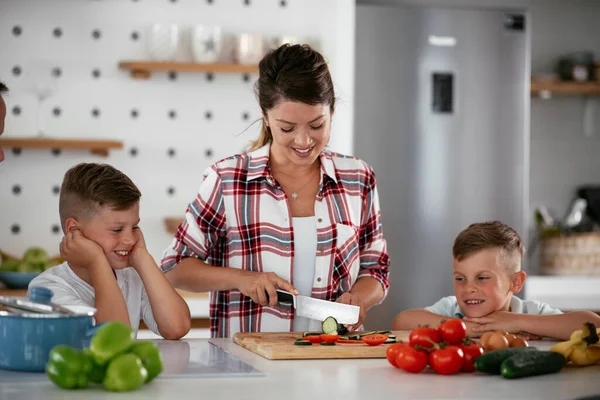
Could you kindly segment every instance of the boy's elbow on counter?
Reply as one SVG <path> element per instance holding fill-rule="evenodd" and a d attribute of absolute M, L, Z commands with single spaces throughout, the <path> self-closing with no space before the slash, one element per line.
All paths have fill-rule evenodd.
<path fill-rule="evenodd" d="M 159 328 L 159 331 L 162 337 L 167 340 L 177 340 L 182 338 L 190 331 L 191 327 L 191 320 L 187 319 L 163 328 Z"/>

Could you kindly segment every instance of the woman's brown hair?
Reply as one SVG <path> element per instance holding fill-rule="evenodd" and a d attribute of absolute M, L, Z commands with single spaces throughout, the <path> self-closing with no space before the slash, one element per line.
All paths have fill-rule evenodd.
<path fill-rule="evenodd" d="M 254 90 L 263 115 L 267 115 L 268 111 L 282 101 L 291 101 L 314 105 L 324 104 L 329 106 L 332 115 L 335 108 L 335 95 L 331 76 L 326 62 L 323 56 L 308 45 L 295 45 L 285 44 L 265 55 L 259 64 L 259 78 L 255 84 Z M 260 135 L 257 140 L 252 142 L 250 149 L 252 151 L 272 142 L 272 133 L 263 118 Z"/>

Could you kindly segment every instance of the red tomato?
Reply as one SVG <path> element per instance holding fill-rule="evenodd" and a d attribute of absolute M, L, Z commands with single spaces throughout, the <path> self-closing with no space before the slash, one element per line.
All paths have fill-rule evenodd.
<path fill-rule="evenodd" d="M 314 344 L 318 344 L 322 342 L 322 337 L 321 339 L 320 335 L 310 335 L 303 338 L 305 340 L 307 340 Z"/>
<path fill-rule="evenodd" d="M 361 337 L 361 340 L 365 343 L 370 346 L 375 346 L 383 344 L 387 340 L 389 336 L 388 335 L 378 334 L 371 334 L 373 335 L 368 335 Z"/>
<path fill-rule="evenodd" d="M 419 373 L 427 366 L 428 362 L 428 357 L 426 351 L 418 350 L 410 346 L 404 345 L 397 350 L 398 354 L 396 360 L 396 365 L 400 368 L 408 372 L 415 373 Z"/>
<path fill-rule="evenodd" d="M 361 340 L 355 340 L 341 339 L 336 343 L 339 344 L 359 344 L 364 345 L 365 343 Z"/>
<path fill-rule="evenodd" d="M 406 343 L 397 343 L 390 345 L 386 351 L 386 357 L 389 363 L 394 366 L 394 367 L 399 368 L 396 362 L 396 359 L 401 348 L 409 345 Z"/>
<path fill-rule="evenodd" d="M 464 353 L 458 346 L 451 345 L 444 348 L 436 349 L 429 353 L 429 363 L 436 373 L 447 375 L 454 374 L 460 371 L 462 367 L 464 358 Z"/>
<path fill-rule="evenodd" d="M 320 337 L 323 342 L 331 343 L 335 343 L 336 342 L 340 339 L 340 335 L 333 335 L 325 334 L 321 334 Z"/>
<path fill-rule="evenodd" d="M 464 322 L 459 319 L 454 318 L 446 321 L 442 323 L 438 329 L 442 340 L 447 342 L 451 344 L 460 344 L 466 337 L 466 326 Z"/>
<path fill-rule="evenodd" d="M 461 371 L 466 372 L 474 372 L 475 370 L 473 365 L 473 361 L 478 357 L 484 353 L 483 348 L 477 343 L 470 340 L 466 343 L 462 344 L 459 346 L 463 352 L 464 356 L 463 363 Z"/>
<path fill-rule="evenodd" d="M 409 336 L 409 342 L 411 346 L 418 345 L 431 350 L 435 343 L 439 343 L 441 341 L 440 334 L 437 329 L 427 327 L 423 327 L 412 330 Z"/>

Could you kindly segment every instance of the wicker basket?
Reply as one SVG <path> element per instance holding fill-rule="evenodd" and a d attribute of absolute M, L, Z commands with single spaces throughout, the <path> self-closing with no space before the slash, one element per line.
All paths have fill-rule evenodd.
<path fill-rule="evenodd" d="M 593 232 L 591 233 L 579 233 L 565 234 L 557 236 L 550 236 L 542 238 L 541 247 L 541 269 L 543 274 L 554 275 L 593 275 L 600 276 L 600 232 Z"/>

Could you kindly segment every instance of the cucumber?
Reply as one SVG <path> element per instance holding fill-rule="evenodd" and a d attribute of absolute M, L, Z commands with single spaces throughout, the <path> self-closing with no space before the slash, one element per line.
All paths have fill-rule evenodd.
<path fill-rule="evenodd" d="M 338 324 L 337 320 L 333 317 L 330 316 L 325 319 L 322 323 L 322 328 L 324 333 L 327 334 L 337 334 L 338 328 Z"/>
<path fill-rule="evenodd" d="M 320 345 L 325 346 L 334 346 L 337 344 L 334 342 L 321 342 Z"/>
<path fill-rule="evenodd" d="M 303 332 L 302 335 L 302 337 L 313 336 L 318 336 L 322 334 L 324 332 Z"/>
<path fill-rule="evenodd" d="M 500 374 L 502 362 L 511 357 L 521 353 L 526 353 L 539 351 L 534 347 L 522 347 L 518 348 L 510 348 L 493 350 L 480 356 L 475 359 L 473 364 L 475 369 L 480 372 L 491 374 Z"/>
<path fill-rule="evenodd" d="M 536 352 L 527 352 L 518 354 L 511 357 L 502 362 L 501 367 L 501 374 L 504 378 L 511 379 L 555 373 L 560 371 L 566 363 L 566 358 L 560 353 L 548 351 L 538 351 Z"/>
<path fill-rule="evenodd" d="M 294 344 L 296 345 L 303 346 L 312 346 L 312 343 L 310 341 L 301 339 L 297 339 Z"/>

